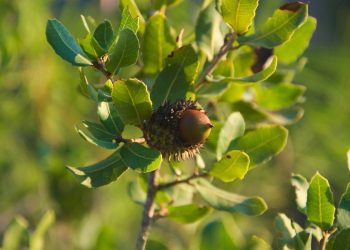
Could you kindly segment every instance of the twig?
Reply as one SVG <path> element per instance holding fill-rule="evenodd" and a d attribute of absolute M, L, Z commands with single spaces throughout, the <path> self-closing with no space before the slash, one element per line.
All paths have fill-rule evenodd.
<path fill-rule="evenodd" d="M 215 69 L 218 64 L 221 60 L 230 50 L 238 48 L 237 46 L 233 48 L 233 43 L 236 39 L 236 35 L 233 33 L 229 33 L 225 35 L 224 43 L 222 46 L 219 51 L 205 70 L 197 82 L 195 90 L 198 91 L 203 84 L 205 83 L 206 79 L 206 77 L 212 73 Z"/>
<path fill-rule="evenodd" d="M 320 250 L 326 250 L 326 247 L 329 237 L 338 230 L 336 229 L 338 228 L 334 227 L 328 231 L 324 231 L 323 234 L 323 238 L 321 239 L 320 246 Z"/>
<path fill-rule="evenodd" d="M 95 61 L 93 61 L 93 65 L 94 67 L 105 75 L 105 77 L 113 82 L 112 73 L 111 73 L 106 69 L 105 64 L 103 60 L 104 59 L 99 59 Z"/>
<path fill-rule="evenodd" d="M 208 176 L 208 174 L 206 173 L 202 173 L 200 174 L 194 174 L 190 176 L 189 177 L 184 179 L 178 180 L 171 182 L 158 185 L 157 189 L 160 190 L 166 189 L 174 186 L 179 184 L 186 183 L 190 183 L 190 181 L 198 178 L 202 178 Z"/>
<path fill-rule="evenodd" d="M 146 243 L 148 238 L 151 225 L 153 220 L 154 214 L 154 200 L 156 195 L 157 189 L 157 180 L 159 172 L 159 168 L 149 174 L 148 179 L 148 186 L 146 202 L 145 201 L 144 207 L 141 225 L 141 228 L 137 239 L 136 246 L 136 250 L 144 250 L 146 246 Z"/>
<path fill-rule="evenodd" d="M 139 144 L 145 143 L 145 138 L 137 138 L 127 139 L 120 136 L 117 136 L 115 137 L 116 143 L 122 143 L 120 142 L 127 143 L 141 143 Z"/>

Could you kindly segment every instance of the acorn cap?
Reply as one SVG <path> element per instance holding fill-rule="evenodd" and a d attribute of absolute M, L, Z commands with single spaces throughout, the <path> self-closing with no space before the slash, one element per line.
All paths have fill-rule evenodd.
<path fill-rule="evenodd" d="M 153 112 L 149 120 L 144 123 L 143 130 L 146 141 L 149 146 L 158 150 L 162 153 L 164 157 L 171 158 L 178 160 L 189 158 L 197 154 L 205 141 L 211 132 L 212 125 L 204 110 L 198 107 L 198 103 L 190 100 L 179 100 L 174 103 L 166 103 Z"/>

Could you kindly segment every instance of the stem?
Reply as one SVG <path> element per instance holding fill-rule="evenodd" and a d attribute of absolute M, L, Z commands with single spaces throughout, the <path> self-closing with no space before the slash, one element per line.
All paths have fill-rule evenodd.
<path fill-rule="evenodd" d="M 120 142 L 127 143 L 141 143 L 139 144 L 145 143 L 145 138 L 137 138 L 127 139 L 120 136 L 117 136 L 115 137 L 116 143 L 122 143 Z"/>
<path fill-rule="evenodd" d="M 144 250 L 146 246 L 146 244 L 148 237 L 154 214 L 154 200 L 156 195 L 157 189 L 157 178 L 159 173 L 159 169 L 157 169 L 149 174 L 148 179 L 148 186 L 146 202 L 145 201 L 144 207 L 141 225 L 141 228 L 137 239 L 136 246 L 136 250 Z"/>
<path fill-rule="evenodd" d="M 225 35 L 224 43 L 218 53 L 211 62 L 205 70 L 197 82 L 195 91 L 196 90 L 197 92 L 200 88 L 205 82 L 208 75 L 212 74 L 218 64 L 221 60 L 228 52 L 234 48 L 233 45 L 234 40 L 235 42 L 236 36 L 234 33 L 229 33 Z"/>
<path fill-rule="evenodd" d="M 190 176 L 189 177 L 184 179 L 178 180 L 171 182 L 158 185 L 157 189 L 160 190 L 169 188 L 179 184 L 186 183 L 190 183 L 190 181 L 198 178 L 202 178 L 208 176 L 208 174 L 207 173 L 204 173 L 200 174 L 194 174 Z"/>
<path fill-rule="evenodd" d="M 320 250 L 326 250 L 326 247 L 329 237 L 338 230 L 336 229 L 338 228 L 334 227 L 328 231 L 324 231 L 323 234 L 323 238 L 321 239 L 320 246 Z"/>
<path fill-rule="evenodd" d="M 112 73 L 111 73 L 106 69 L 105 64 L 103 60 L 104 59 L 99 59 L 95 61 L 94 60 L 93 65 L 94 67 L 105 75 L 105 77 L 113 82 Z"/>

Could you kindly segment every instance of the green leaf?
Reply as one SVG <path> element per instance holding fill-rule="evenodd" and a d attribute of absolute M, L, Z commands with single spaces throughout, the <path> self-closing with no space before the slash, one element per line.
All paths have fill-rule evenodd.
<path fill-rule="evenodd" d="M 109 132 L 114 135 L 121 135 L 124 129 L 124 123 L 123 123 L 117 110 L 113 103 L 109 102 L 99 102 L 98 105 L 98 110 L 97 112 L 100 120 L 102 124 L 106 129 Z"/>
<path fill-rule="evenodd" d="M 52 225 L 54 224 L 55 220 L 55 215 L 54 211 L 50 210 L 45 213 L 45 214 L 41 219 L 37 227 L 30 237 L 30 249 L 33 250 L 40 250 L 45 249 L 44 246 L 44 238 L 45 234 Z"/>
<path fill-rule="evenodd" d="M 186 224 L 192 223 L 197 221 L 199 220 L 209 213 L 210 209 L 210 208 L 205 207 L 201 207 L 194 204 L 188 204 L 190 205 L 185 205 L 173 207 L 169 207 L 168 210 L 168 217 L 173 220 L 179 223 Z"/>
<path fill-rule="evenodd" d="M 271 246 L 263 239 L 256 236 L 253 236 L 249 243 L 247 248 L 245 249 L 248 250 L 272 250 Z"/>
<path fill-rule="evenodd" d="M 343 229 L 350 228 L 350 184 L 348 184 L 346 190 L 342 195 L 337 211 L 337 225 L 341 228 Z"/>
<path fill-rule="evenodd" d="M 249 36 L 243 37 L 238 38 L 239 43 L 244 44 L 249 44 L 255 46 L 260 46 L 266 48 L 273 48 L 286 42 L 290 40 L 295 31 L 307 20 L 308 12 L 308 6 L 306 3 L 298 2 L 292 2 L 284 5 L 274 12 L 273 16 L 267 20 L 267 22 L 258 30 L 253 34 Z"/>
<path fill-rule="evenodd" d="M 220 46 L 223 40 L 223 36 L 220 30 L 220 23 L 221 19 L 220 16 L 215 9 L 214 3 L 210 3 L 202 9 L 197 20 L 195 30 L 196 42 L 199 49 L 203 51 L 206 55 L 210 62 L 213 58 L 214 54 L 219 48 L 217 47 Z"/>
<path fill-rule="evenodd" d="M 119 31 L 120 33 L 123 29 L 127 28 L 134 32 L 136 34 L 139 28 L 139 16 L 135 15 L 137 17 L 133 17 L 128 6 L 122 10 L 122 17 L 121 22 L 119 27 Z"/>
<path fill-rule="evenodd" d="M 179 3 L 183 0 L 155 0 L 154 3 L 154 7 L 155 9 L 159 9 L 163 6 L 171 6 Z"/>
<path fill-rule="evenodd" d="M 52 47 L 59 56 L 63 59 L 67 61 L 76 66 L 87 66 L 92 65 L 91 61 L 88 58 L 77 43 L 74 38 L 71 34 L 65 27 L 62 23 L 55 19 L 51 19 L 47 21 L 46 32 L 46 36 L 47 40 Z"/>
<path fill-rule="evenodd" d="M 350 229 L 344 229 L 336 233 L 336 234 L 333 239 L 332 237 L 331 239 L 327 245 L 327 250 L 350 250 Z"/>
<path fill-rule="evenodd" d="M 350 171 L 350 149 L 347 153 L 347 160 L 348 168 Z"/>
<path fill-rule="evenodd" d="M 140 205 L 142 205 L 145 203 L 147 196 L 146 192 L 145 191 L 141 186 L 140 182 L 140 178 L 137 178 L 137 179 L 129 183 L 128 188 L 128 194 L 132 200 L 136 203 Z"/>
<path fill-rule="evenodd" d="M 297 233 L 295 237 L 293 238 L 295 249 L 300 250 L 311 250 L 312 242 L 312 234 L 308 232 L 304 231 Z"/>
<path fill-rule="evenodd" d="M 99 124 L 93 123 L 94 122 L 83 121 L 83 124 L 86 129 L 90 132 L 91 136 L 87 134 L 83 131 L 76 127 L 76 130 L 81 137 L 88 142 L 94 145 L 108 149 L 114 149 L 118 147 L 118 145 L 115 140 L 115 135 L 107 131 L 104 127 Z"/>
<path fill-rule="evenodd" d="M 288 130 L 280 126 L 273 125 L 269 126 L 260 127 L 246 134 L 238 139 L 234 141 L 230 144 L 229 150 L 241 150 L 248 154 L 250 159 L 250 168 L 254 167 L 259 164 L 263 163 L 269 160 L 274 156 L 278 154 L 282 151 L 286 144 L 288 135 Z"/>
<path fill-rule="evenodd" d="M 204 200 L 211 206 L 216 209 L 231 212 L 236 212 L 252 216 L 262 215 L 266 210 L 267 206 L 265 202 L 262 198 L 258 197 L 246 197 L 242 196 L 219 189 L 214 186 L 204 179 L 199 179 L 195 184 L 196 188 Z"/>
<path fill-rule="evenodd" d="M 79 44 L 82 49 L 90 58 L 95 59 L 99 57 L 99 55 L 103 55 L 105 52 L 102 48 L 101 49 L 95 40 L 93 43 L 93 38 L 92 34 L 87 34 L 85 38 L 81 39 L 78 39 Z M 98 50 L 98 51 L 95 49 L 96 45 L 94 48 L 95 43 L 96 43 Z"/>
<path fill-rule="evenodd" d="M 278 249 L 282 249 L 284 245 L 288 244 L 292 242 L 292 238 L 297 234 L 292 226 L 292 220 L 285 215 L 286 214 L 280 213 L 275 217 L 274 224 L 275 229 L 278 233 L 279 237 L 278 236 L 276 244 L 277 242 Z"/>
<path fill-rule="evenodd" d="M 114 34 L 112 25 L 109 20 L 105 20 L 104 22 L 97 26 L 96 30 L 94 32 L 93 36 L 94 38 L 101 48 L 103 48 L 107 52 L 113 40 Z"/>
<path fill-rule="evenodd" d="M 253 19 L 255 15 L 258 4 L 258 0 L 216 0 L 217 6 L 219 11 L 223 17 L 224 21 L 232 28 L 234 32 L 238 34 L 242 34 L 248 31 L 253 22 Z"/>
<path fill-rule="evenodd" d="M 313 223 L 320 227 L 322 230 L 326 230 L 330 228 L 333 224 L 334 218 L 335 208 L 333 204 L 333 194 L 331 190 L 327 179 L 322 176 L 317 172 L 312 178 L 310 184 L 307 194 L 307 205 L 306 209 L 308 220 Z"/>
<path fill-rule="evenodd" d="M 294 33 L 289 41 L 275 48 L 275 53 L 278 57 L 281 62 L 286 63 L 290 63 L 297 60 L 303 53 L 309 45 L 309 44 L 317 25 L 317 20 L 312 17 L 308 17 L 307 21 L 298 29 Z"/>
<path fill-rule="evenodd" d="M 249 166 L 249 156 L 245 153 L 241 151 L 233 150 L 225 154 L 221 160 L 215 163 L 209 173 L 211 175 L 218 178 L 223 181 L 226 182 L 231 182 L 235 180 L 236 178 L 243 179 L 248 170 Z"/>
<path fill-rule="evenodd" d="M 255 100 L 258 105 L 264 108 L 272 110 L 280 109 L 289 107 L 296 103 L 296 102 L 300 101 L 306 89 L 304 86 L 287 83 L 275 84 L 263 84 L 265 83 L 254 86 L 255 94 Z"/>
<path fill-rule="evenodd" d="M 198 249 L 202 250 L 225 249 L 238 249 L 235 244 L 231 234 L 230 235 L 231 229 L 227 230 L 223 222 L 223 221 L 217 219 L 213 221 L 211 221 L 205 225 L 201 233 L 200 238 L 200 246 Z"/>
<path fill-rule="evenodd" d="M 142 126 L 144 120 L 146 120 L 151 115 L 152 111 L 152 105 L 149 93 L 146 86 L 142 81 L 135 79 L 130 79 L 125 81 L 121 80 L 116 81 L 113 88 L 112 95 L 115 105 L 124 124 L 129 124 L 138 126 Z"/>
<path fill-rule="evenodd" d="M 162 160 L 162 156 L 160 152 L 154 149 L 148 148 L 138 143 L 128 143 L 121 148 L 120 154 L 122 157 L 124 162 L 131 168 L 141 173 L 145 173 L 153 171 L 160 166 Z"/>
<path fill-rule="evenodd" d="M 303 213 L 306 214 L 307 193 L 308 187 L 309 189 L 309 184 L 308 182 L 303 176 L 295 174 L 292 174 L 291 180 L 291 184 L 294 189 L 295 194 L 296 198 L 296 202 L 298 210 Z"/>
<path fill-rule="evenodd" d="M 220 77 L 222 76 L 215 77 L 211 79 L 207 79 L 214 84 L 223 82 L 244 83 L 254 83 L 264 81 L 271 77 L 274 72 L 276 71 L 277 65 L 277 58 L 278 57 L 274 56 L 267 61 L 263 70 L 255 74 L 248 76 L 238 78 L 232 77 Z"/>
<path fill-rule="evenodd" d="M 143 55 L 144 69 L 145 73 L 150 74 L 155 74 L 159 72 L 165 65 L 165 60 L 170 53 L 175 47 L 175 40 L 172 36 L 170 32 L 170 28 L 164 14 L 157 12 L 147 22 L 145 31 L 144 35 L 143 50 Z"/>
<path fill-rule="evenodd" d="M 76 168 L 68 166 L 65 167 L 74 174 L 78 181 L 83 185 L 90 188 L 97 188 L 110 183 L 117 180 L 119 176 L 120 176 L 127 170 L 127 166 L 120 155 L 119 151 L 117 151 L 105 159 L 99 162 L 89 166 L 85 167 L 80 167 Z"/>
<path fill-rule="evenodd" d="M 221 159 L 222 155 L 226 153 L 231 141 L 235 140 L 239 137 L 243 136 L 245 129 L 245 125 L 244 120 L 242 116 L 239 112 L 234 112 L 228 117 L 221 130 L 220 131 L 218 139 L 216 151 L 217 157 L 217 159 Z"/>
<path fill-rule="evenodd" d="M 79 68 L 80 76 L 80 82 L 79 89 L 82 94 L 86 97 L 91 99 L 95 101 L 97 101 L 97 96 L 98 94 L 96 90 L 88 81 L 83 68 Z"/>
<path fill-rule="evenodd" d="M 140 33 L 143 33 L 145 28 L 145 21 L 137 5 L 134 0 L 121 0 L 119 1 L 120 7 L 120 11 L 123 12 L 127 7 L 133 17 L 138 17 L 139 19 L 139 29 Z"/>
<path fill-rule="evenodd" d="M 167 57 L 167 65 L 158 75 L 152 88 L 151 94 L 151 98 L 153 102 L 155 108 L 159 107 L 167 101 L 174 101 L 183 98 L 185 98 L 191 84 L 193 84 L 195 80 L 198 75 L 199 66 L 198 57 L 191 45 L 187 45 L 182 47 L 174 52 L 171 57 Z"/>
<path fill-rule="evenodd" d="M 2 246 L 4 250 L 15 250 L 20 249 L 26 245 L 28 244 L 24 244 L 28 237 L 29 232 L 28 231 L 28 221 L 24 218 L 20 216 L 16 216 L 6 228 L 5 233 L 4 231 L 3 237 Z"/>
<path fill-rule="evenodd" d="M 107 69 L 113 74 L 118 70 L 123 67 L 129 66 L 136 63 L 138 58 L 139 50 L 140 46 L 139 41 L 135 33 L 127 28 L 122 30 L 119 34 L 117 42 L 111 50 L 109 57 L 109 59 L 106 64 Z"/>

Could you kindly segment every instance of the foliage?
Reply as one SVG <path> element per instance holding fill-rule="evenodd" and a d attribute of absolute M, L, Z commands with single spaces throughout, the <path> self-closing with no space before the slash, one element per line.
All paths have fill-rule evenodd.
<path fill-rule="evenodd" d="M 183 212 L 187 214 L 187 209 L 175 209 L 176 199 L 172 202 L 155 200 L 155 195 L 161 191 L 171 197 L 169 190 L 176 190 L 182 183 L 193 184 L 187 188 L 200 194 L 203 200 L 198 205 L 234 213 L 238 212 L 249 215 L 260 215 L 267 209 L 266 203 L 259 197 L 245 197 L 219 189 L 204 179 L 212 176 L 226 182 L 233 182 L 236 178 L 243 179 L 247 172 L 267 161 L 282 151 L 286 144 L 288 131 L 282 126 L 298 120 L 300 116 L 287 123 L 282 117 L 299 101 L 304 91 L 295 93 L 294 85 L 286 80 L 286 72 L 295 70 L 294 65 L 285 65 L 283 70 L 277 69 L 278 55 L 274 55 L 272 48 L 279 46 L 279 54 L 288 53 L 291 47 L 297 47 L 301 51 L 305 49 L 316 26 L 299 31 L 308 20 L 308 4 L 297 2 L 282 5 L 260 29 L 254 30 L 252 24 L 259 1 L 238 1 L 215 1 L 216 7 L 221 17 L 212 8 L 214 2 L 208 1 L 204 3 L 202 15 L 198 18 L 195 42 L 183 45 L 183 32 L 179 33 L 175 41 L 172 29 L 167 22 L 165 12 L 166 6 L 174 3 L 165 3 L 145 24 L 145 32 L 139 31 L 140 16 L 135 16 L 124 6 L 119 27 L 115 33 L 110 21 L 106 20 L 93 31 L 83 16 L 83 20 L 87 33 L 80 47 L 71 34 L 60 22 L 54 19 L 48 21 L 46 32 L 47 40 L 59 56 L 73 65 L 83 67 L 92 66 L 108 79 L 102 88 L 95 83 L 91 84 L 81 67 L 81 89 L 84 96 L 115 111 L 100 116 L 100 123 L 83 122 L 91 136 L 78 129 L 78 133 L 87 141 L 94 145 L 109 149 L 118 148 L 111 156 L 100 162 L 85 168 L 69 168 L 82 184 L 96 188 L 107 184 L 115 180 L 128 169 L 143 173 L 151 172 L 147 185 L 147 197 L 144 203 L 145 215 L 155 212 L 156 216 L 173 218 L 176 210 L 176 218 Z M 162 158 L 160 152 L 144 145 L 145 139 L 135 137 L 127 140 L 124 136 L 126 126 L 136 126 L 142 130 L 144 122 L 148 120 L 153 110 L 167 102 L 173 102 L 180 99 L 197 99 L 217 126 L 204 151 L 198 158 L 203 158 L 205 162 L 204 168 L 195 165 L 193 175 L 179 180 L 170 175 L 162 178 L 170 179 L 170 182 L 164 182 L 157 176 L 161 165 L 169 165 Z M 145 246 L 145 237 L 150 225 L 150 218 L 144 217 L 137 248 L 142 250 Z M 129 79 L 125 79 L 119 74 L 122 69 L 133 64 L 138 69 Z M 284 95 L 272 94 L 267 102 L 260 101 L 265 95 L 265 91 L 272 91 L 277 87 L 283 87 Z M 202 21 L 212 17 L 228 25 L 220 27 L 214 21 L 213 26 L 201 26 Z M 225 37 L 220 48 L 215 48 L 213 42 L 216 37 Z M 107 120 L 117 121 L 112 132 L 105 124 Z M 229 117 L 228 121 L 224 123 L 227 117 L 220 114 L 219 107 L 225 110 Z M 254 112 L 260 118 L 250 121 L 249 116 Z M 198 202 L 190 199 L 186 207 Z M 152 205 L 154 201 L 159 207 L 153 211 Z M 209 37 L 205 34 L 208 28 L 212 31 Z M 132 10 L 139 12 L 135 3 Z M 140 46 L 144 50 L 140 56 Z M 206 91 L 199 94 L 204 87 Z M 250 108 L 239 108 L 243 105 Z M 195 216 L 198 220 L 203 216 Z M 250 131 L 245 132 L 246 126 Z"/>
<path fill-rule="evenodd" d="M 302 227 L 297 223 L 289 218 L 284 214 L 279 214 L 275 220 L 275 226 L 280 236 L 278 237 L 277 244 L 277 249 L 311 249 L 313 238 L 322 249 L 327 249 L 331 250 L 342 249 L 348 249 L 349 232 L 350 222 L 349 218 L 350 212 L 349 199 L 349 184 L 342 196 L 337 207 L 334 203 L 332 191 L 327 179 L 317 172 L 311 179 L 310 184 L 303 176 L 293 174 L 291 180 L 292 185 L 295 190 L 296 201 L 299 211 L 303 213 L 307 219 L 306 227 Z"/>

